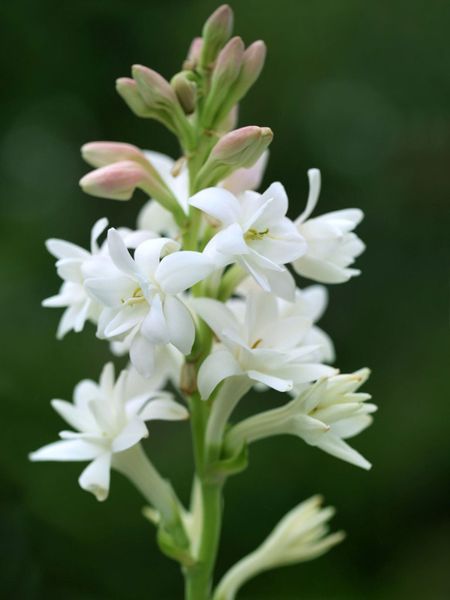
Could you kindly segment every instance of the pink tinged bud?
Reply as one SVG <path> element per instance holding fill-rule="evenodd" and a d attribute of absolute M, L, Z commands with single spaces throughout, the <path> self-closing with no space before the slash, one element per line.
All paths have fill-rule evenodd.
<path fill-rule="evenodd" d="M 250 45 L 244 52 L 241 71 L 232 94 L 235 96 L 235 102 L 239 101 L 257 80 L 264 66 L 267 50 L 264 42 L 260 40 Z"/>
<path fill-rule="evenodd" d="M 189 49 L 187 57 L 183 65 L 183 70 L 195 70 L 197 67 L 199 62 L 203 44 L 203 41 L 201 37 L 197 37 L 192 40 L 191 45 Z"/>
<path fill-rule="evenodd" d="M 273 138 L 273 134 L 270 128 L 253 126 L 248 126 L 236 130 L 226 134 L 221 138 L 213 149 L 205 164 L 202 168 L 198 176 L 198 182 L 199 186 L 206 187 L 214 184 L 224 179 L 237 169 L 243 168 L 247 169 L 254 165 L 268 147 Z"/>
<path fill-rule="evenodd" d="M 133 145 L 125 143 L 113 142 L 90 142 L 82 146 L 81 151 L 83 159 L 92 166 L 97 167 L 101 167 L 121 161 L 133 161 L 144 165 L 148 164 L 146 157 L 140 149 Z"/>
<path fill-rule="evenodd" d="M 80 181 L 80 185 L 85 192 L 93 196 L 118 200 L 129 200 L 133 194 L 135 189 L 144 187 L 148 178 L 148 174 L 142 166 L 133 161 L 121 161 L 97 169 L 84 176 Z"/>
<path fill-rule="evenodd" d="M 120 78 L 116 80 L 116 90 L 131 110 L 135 114 L 139 117 L 146 118 L 150 118 L 154 117 L 154 113 L 149 108 L 143 99 L 138 90 L 136 82 L 130 78 Z"/>
<path fill-rule="evenodd" d="M 145 165 L 131 160 L 122 160 L 99 168 L 85 175 L 80 181 L 81 188 L 87 193 L 94 196 L 116 200 L 129 200 L 137 187 L 156 200 L 174 215 L 177 222 L 182 222 L 184 218 L 183 212 L 178 202 L 152 165 L 147 160 Z"/>
<path fill-rule="evenodd" d="M 205 69 L 209 68 L 216 58 L 220 50 L 229 39 L 232 33 L 234 17 L 231 8 L 227 5 L 222 5 L 208 18 L 204 25 L 202 32 L 203 44 L 200 59 L 200 66 Z"/>
<path fill-rule="evenodd" d="M 195 111 L 197 95 L 197 87 L 194 81 L 191 79 L 189 71 L 183 71 L 174 76 L 171 81 L 171 85 L 186 115 L 192 114 Z"/>

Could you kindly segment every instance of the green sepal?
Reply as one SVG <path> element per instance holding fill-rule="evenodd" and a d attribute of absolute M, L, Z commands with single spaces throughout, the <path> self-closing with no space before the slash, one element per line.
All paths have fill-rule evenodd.
<path fill-rule="evenodd" d="M 211 463 L 208 467 L 205 476 L 209 481 L 216 482 L 221 482 L 231 475 L 235 475 L 245 470 L 248 465 L 248 449 L 247 445 L 242 445 L 233 455 L 225 457 L 217 461 Z"/>

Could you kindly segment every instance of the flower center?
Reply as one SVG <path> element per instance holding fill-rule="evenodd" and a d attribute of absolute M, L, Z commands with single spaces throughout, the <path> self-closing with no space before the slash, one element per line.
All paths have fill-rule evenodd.
<path fill-rule="evenodd" d="M 122 304 L 126 305 L 128 306 L 137 304 L 142 302 L 145 301 L 145 298 L 141 288 L 137 287 L 134 291 L 132 295 L 132 296 L 125 300 L 122 299 Z"/>
<path fill-rule="evenodd" d="M 251 228 L 246 232 L 244 237 L 246 241 L 253 240 L 262 240 L 269 232 L 269 228 L 259 231 L 253 228 Z"/>

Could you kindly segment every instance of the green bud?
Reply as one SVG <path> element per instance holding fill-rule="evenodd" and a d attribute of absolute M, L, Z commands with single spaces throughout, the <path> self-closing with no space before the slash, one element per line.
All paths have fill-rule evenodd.
<path fill-rule="evenodd" d="M 250 45 L 245 51 L 243 57 L 241 70 L 234 87 L 232 91 L 234 98 L 234 102 L 238 102 L 248 91 L 258 78 L 263 68 L 266 56 L 266 46 L 264 42 L 260 40 Z"/>
<path fill-rule="evenodd" d="M 180 104 L 187 115 L 191 114 L 195 111 L 197 96 L 197 87 L 195 82 L 190 77 L 190 71 L 182 71 L 174 76 L 171 81 L 171 85 L 177 97 Z"/>
<path fill-rule="evenodd" d="M 213 127 L 216 115 L 222 105 L 225 101 L 238 77 L 241 69 L 244 52 L 244 43 L 240 37 L 233 37 L 221 51 L 218 58 L 212 74 L 210 89 L 206 100 L 204 110 L 202 116 L 203 123 L 205 127 Z"/>
<path fill-rule="evenodd" d="M 207 187 L 215 184 L 229 176 L 231 173 L 240 168 L 248 168 L 253 166 L 270 144 L 273 138 L 273 134 L 270 128 L 253 126 L 247 126 L 225 134 L 218 142 L 211 152 L 206 162 L 198 174 L 197 187 Z"/>
<path fill-rule="evenodd" d="M 202 33 L 203 41 L 200 58 L 200 68 L 208 69 L 213 64 L 219 52 L 230 38 L 233 27 L 233 13 L 231 9 L 228 5 L 222 5 L 208 18 L 204 25 Z"/>

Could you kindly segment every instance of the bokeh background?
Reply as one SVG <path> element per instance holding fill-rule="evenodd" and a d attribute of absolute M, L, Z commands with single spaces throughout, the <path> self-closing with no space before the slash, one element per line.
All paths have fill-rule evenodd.
<path fill-rule="evenodd" d="M 448 539 L 449 401 L 448 255 L 450 182 L 450 5 L 448 0 L 372 2 L 353 0 L 235 0 L 236 30 L 248 43 L 262 37 L 270 46 L 266 70 L 242 107 L 240 124 L 270 125 L 276 133 L 265 183 L 281 178 L 291 198 L 293 217 L 302 209 L 307 193 L 306 169 L 315 165 L 322 169 L 323 189 L 319 212 L 354 206 L 362 207 L 367 217 L 358 230 L 369 248 L 358 261 L 364 276 L 330 289 L 330 305 L 321 325 L 335 339 L 339 367 L 345 372 L 367 365 L 374 370 L 367 387 L 380 407 L 373 427 L 354 441 L 357 448 L 375 464 L 368 474 L 290 438 L 267 441 L 252 448 L 249 471 L 231 480 L 226 491 L 226 525 L 218 565 L 218 574 L 261 541 L 283 514 L 301 500 L 319 491 L 338 509 L 333 526 L 348 531 L 347 541 L 319 561 L 273 571 L 256 579 L 242 590 L 241 599 L 442 599 L 450 597 Z M 131 63 L 144 63 L 169 76 L 178 70 L 189 43 L 217 3 L 209 1 L 171 0 L 17 0 L 1 4 L 1 236 L 1 293 L 0 596 L 8 599 L 121 600 L 182 598 L 182 584 L 176 566 L 157 552 L 153 529 L 141 516 L 142 499 L 122 478 L 113 476 L 111 498 L 102 505 L 77 487 L 80 465 L 28 464 L 27 452 L 55 439 L 62 423 L 48 405 L 52 397 L 70 398 L 74 383 L 85 377 L 96 378 L 108 355 L 106 345 L 95 339 L 92 327 L 59 343 L 54 338 L 59 311 L 40 309 L 41 299 L 55 292 L 59 284 L 43 240 L 57 236 L 85 245 L 92 222 L 106 214 L 113 225 L 132 224 L 144 198 L 121 204 L 83 196 L 76 182 L 87 171 L 78 154 L 82 142 L 100 139 L 121 140 L 176 155 L 176 143 L 158 124 L 134 118 L 114 91 L 114 78 L 128 74 Z M 160 468 L 174 480 L 184 499 L 187 495 L 191 471 L 188 430 L 184 424 L 154 426 L 148 448 Z M 269 396 L 250 399 L 246 411 L 272 404 Z"/>

